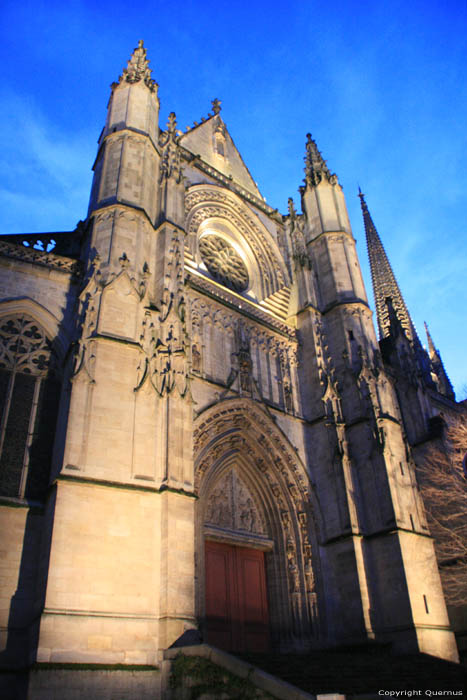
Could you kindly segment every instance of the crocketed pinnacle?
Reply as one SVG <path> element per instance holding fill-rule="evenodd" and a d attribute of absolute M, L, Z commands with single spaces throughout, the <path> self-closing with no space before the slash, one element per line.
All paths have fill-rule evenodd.
<path fill-rule="evenodd" d="M 434 359 L 434 358 L 438 359 L 438 353 L 436 349 L 434 344 L 426 322 L 424 322 L 424 325 L 427 338 L 428 346 L 428 350 L 430 358 L 430 359 Z"/>
<path fill-rule="evenodd" d="M 332 183 L 337 182 L 337 176 L 331 173 L 317 146 L 310 133 L 306 135 L 307 140 L 306 144 L 305 167 L 305 182 L 310 185 L 317 186 L 324 178 Z"/>
<path fill-rule="evenodd" d="M 437 387 L 438 391 L 453 400 L 455 400 L 455 396 L 453 388 L 445 369 L 439 352 L 436 348 L 433 341 L 426 322 L 424 322 L 428 345 L 428 353 L 430 360 L 432 369 L 437 378 Z"/>
<path fill-rule="evenodd" d="M 373 287 L 379 333 L 381 338 L 389 336 L 391 324 L 391 311 L 393 310 L 398 320 L 409 340 L 419 343 L 417 335 L 397 282 L 377 231 L 370 214 L 362 192 L 359 187 L 359 195 L 363 216 Z M 387 300 L 390 300 L 389 306 Z"/>
<path fill-rule="evenodd" d="M 139 40 L 137 48 L 135 48 L 126 67 L 119 78 L 119 83 L 125 82 L 132 83 L 143 81 L 148 88 L 152 91 L 156 91 L 158 84 L 151 77 L 151 70 L 149 67 L 149 61 L 146 56 L 147 52 L 144 46 L 143 40 Z"/>

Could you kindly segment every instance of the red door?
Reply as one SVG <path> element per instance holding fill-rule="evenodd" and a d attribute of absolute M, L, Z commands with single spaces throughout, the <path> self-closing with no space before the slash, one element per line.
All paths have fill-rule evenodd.
<path fill-rule="evenodd" d="M 264 553 L 257 550 L 238 547 L 210 541 L 205 542 L 206 582 L 206 617 L 205 640 L 210 644 L 231 651 L 267 651 L 269 647 L 269 625 L 266 590 L 264 559 Z"/>

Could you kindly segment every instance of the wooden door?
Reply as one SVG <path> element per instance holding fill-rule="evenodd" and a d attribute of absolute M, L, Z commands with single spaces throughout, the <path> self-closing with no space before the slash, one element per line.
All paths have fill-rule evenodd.
<path fill-rule="evenodd" d="M 206 540 L 205 547 L 206 583 L 206 598 L 205 641 L 213 645 L 231 651 L 267 651 L 269 647 L 269 623 L 267 603 L 264 556 L 262 551 L 213 542 Z"/>

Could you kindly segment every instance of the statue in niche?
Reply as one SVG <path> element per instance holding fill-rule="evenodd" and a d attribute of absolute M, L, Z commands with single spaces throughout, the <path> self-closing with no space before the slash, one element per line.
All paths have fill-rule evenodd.
<path fill-rule="evenodd" d="M 251 392 L 251 377 L 252 365 L 251 358 L 249 352 L 250 351 L 240 350 L 238 354 L 240 373 L 240 381 L 241 389 L 246 392 Z"/>
<path fill-rule="evenodd" d="M 244 324 L 241 319 L 238 324 L 237 333 L 239 351 L 237 355 L 241 390 L 245 392 L 251 392 L 252 361 L 250 351 L 250 341 Z"/>
<path fill-rule="evenodd" d="M 251 498 L 248 498 L 246 503 L 241 504 L 240 519 L 240 525 L 241 529 L 250 532 L 254 532 L 256 524 L 257 516 L 255 507 Z"/>
<path fill-rule="evenodd" d="M 192 349 L 192 371 L 198 373 L 202 372 L 201 371 L 201 355 L 199 350 L 196 344 L 193 344 Z"/>
<path fill-rule="evenodd" d="M 292 387 L 289 378 L 285 376 L 284 381 L 284 398 L 286 411 L 293 414 L 293 406 Z"/>

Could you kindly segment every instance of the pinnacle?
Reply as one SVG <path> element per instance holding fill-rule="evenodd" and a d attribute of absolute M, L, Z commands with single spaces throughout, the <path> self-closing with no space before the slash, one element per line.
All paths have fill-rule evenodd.
<path fill-rule="evenodd" d="M 305 183 L 316 187 L 324 178 L 332 184 L 337 183 L 337 176 L 331 173 L 317 146 L 316 142 L 310 133 L 307 133 L 306 152 L 305 159 Z"/>
<path fill-rule="evenodd" d="M 119 83 L 126 82 L 131 84 L 142 81 L 151 91 L 155 91 L 158 86 L 151 76 L 151 70 L 149 67 L 149 61 L 147 58 L 147 51 L 144 46 L 144 42 L 141 38 L 138 42 L 138 46 L 134 49 L 126 67 L 119 78 Z"/>
<path fill-rule="evenodd" d="M 435 347 L 430 333 L 426 322 L 425 320 L 424 325 L 427 338 L 429 354 L 432 360 L 433 356 L 437 354 L 436 348 Z"/>

